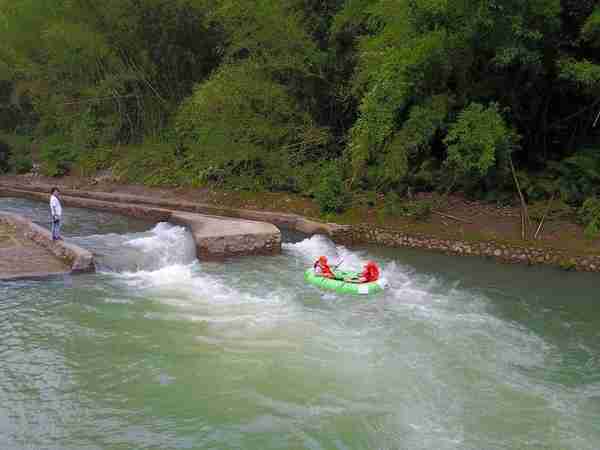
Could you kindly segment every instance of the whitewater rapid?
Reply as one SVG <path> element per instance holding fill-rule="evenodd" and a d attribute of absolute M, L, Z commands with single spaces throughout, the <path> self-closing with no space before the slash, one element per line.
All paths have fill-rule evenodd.
<path fill-rule="evenodd" d="M 165 223 L 160 223 L 147 232 L 128 235 L 93 235 L 85 238 L 86 245 L 94 248 L 102 272 L 110 274 L 134 288 L 165 288 L 169 286 L 183 291 L 205 292 L 222 297 L 236 285 L 236 280 L 226 280 L 229 266 L 239 267 L 241 259 L 231 259 L 222 264 L 202 263 L 196 259 L 194 242 L 192 236 L 185 228 Z M 269 285 L 276 289 L 285 289 L 286 283 L 296 287 L 306 268 L 311 266 L 320 255 L 327 255 L 332 265 L 338 265 L 345 270 L 360 271 L 369 257 L 368 253 L 363 251 L 352 251 L 343 246 L 335 245 L 327 236 L 315 235 L 294 243 L 283 243 L 283 255 L 273 258 L 244 258 L 244 263 L 248 260 L 251 271 L 258 265 L 262 266 L 263 280 L 247 281 L 244 287 L 245 291 L 257 287 Z M 383 278 L 393 278 L 395 287 L 410 284 L 410 279 L 394 261 L 387 261 L 381 265 Z M 313 289 L 308 286 L 303 286 L 304 289 Z"/>

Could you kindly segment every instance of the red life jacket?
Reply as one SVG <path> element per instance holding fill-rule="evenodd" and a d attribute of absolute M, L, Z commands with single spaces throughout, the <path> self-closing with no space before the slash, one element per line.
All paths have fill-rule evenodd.
<path fill-rule="evenodd" d="M 361 273 L 361 277 L 365 278 L 366 282 L 373 282 L 378 280 L 379 278 L 379 270 L 377 266 L 375 265 L 367 265 L 364 269 L 362 275 Z"/>
<path fill-rule="evenodd" d="M 327 263 L 321 263 L 320 261 L 316 261 L 314 265 L 314 269 L 315 268 L 319 267 L 322 276 L 331 277 L 335 276 L 334 275 L 329 266 Z"/>

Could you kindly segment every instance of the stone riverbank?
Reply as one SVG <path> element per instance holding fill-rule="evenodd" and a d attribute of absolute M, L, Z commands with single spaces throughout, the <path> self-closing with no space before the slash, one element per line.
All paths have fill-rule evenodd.
<path fill-rule="evenodd" d="M 350 244 L 373 244 L 391 247 L 404 247 L 428 250 L 459 256 L 474 256 L 491 258 L 503 263 L 535 265 L 549 265 L 571 270 L 590 272 L 600 272 L 600 254 L 579 255 L 560 249 L 537 247 L 525 243 L 522 245 L 510 243 L 491 241 L 472 241 L 440 238 L 412 233 L 408 234 L 401 231 L 375 227 L 359 225 L 333 231 L 332 237 L 335 241 Z"/>

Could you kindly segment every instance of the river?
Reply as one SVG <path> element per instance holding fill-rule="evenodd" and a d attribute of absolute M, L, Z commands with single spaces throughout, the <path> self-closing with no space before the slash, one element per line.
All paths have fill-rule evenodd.
<path fill-rule="evenodd" d="M 65 238 L 96 253 L 99 273 L 34 281 L 0 282 L 0 448 L 4 450 L 39 449 L 65 450 L 194 449 L 516 449 L 597 450 L 600 444 L 600 279 L 597 275 L 570 273 L 552 269 L 501 265 L 478 258 L 460 258 L 402 249 L 344 248 L 321 236 L 306 237 L 286 232 L 281 256 L 232 259 L 224 263 L 200 262 L 195 258 L 192 239 L 185 229 L 165 224 L 153 224 L 81 209 L 66 209 Z M 337 295 L 303 283 L 302 270 L 322 253 L 354 269 L 367 259 L 377 259 L 391 285 L 384 293 L 368 298 Z M 19 212 L 43 224 L 47 219 L 46 205 L 24 200 L 0 198 L 0 210 Z"/>

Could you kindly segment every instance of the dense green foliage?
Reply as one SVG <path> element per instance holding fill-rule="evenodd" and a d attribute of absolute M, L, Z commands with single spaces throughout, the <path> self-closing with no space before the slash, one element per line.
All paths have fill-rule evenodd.
<path fill-rule="evenodd" d="M 0 134 L 0 158 L 3 162 L 0 168 L 0 173 L 6 172 L 12 169 L 15 173 L 20 174 L 28 173 L 33 168 L 33 163 L 31 153 L 31 144 L 30 139 L 26 136 L 22 136 L 10 134 Z"/>
<path fill-rule="evenodd" d="M 338 213 L 342 211 L 347 207 L 349 200 L 343 181 L 342 171 L 338 162 L 332 162 L 325 165 L 320 171 L 317 185 L 314 193 L 315 197 L 319 204 L 323 213 Z"/>
<path fill-rule="evenodd" d="M 451 125 L 444 142 L 447 146 L 447 158 L 446 163 L 449 168 L 456 176 L 466 180 L 476 181 L 486 177 L 492 168 L 499 168 L 498 172 L 507 172 L 506 164 L 502 164 L 498 161 L 506 161 L 517 142 L 517 138 L 507 126 L 499 112 L 496 103 L 487 108 L 479 104 L 475 103 L 470 105 L 460 113 L 456 122 Z"/>
<path fill-rule="evenodd" d="M 25 136 L 39 147 L 38 159 L 47 175 L 61 175 L 76 169 L 85 175 L 109 167 L 124 180 L 156 185 L 214 185 L 250 190 L 287 190 L 316 196 L 324 212 L 339 211 L 347 204 L 344 193 L 350 189 L 403 194 L 407 190 L 461 190 L 490 199 L 515 196 L 509 164 L 513 160 L 526 197 L 538 201 L 558 193 L 563 201 L 575 205 L 600 193 L 600 8 L 595 0 L 182 0 L 0 0 L 0 132 L 14 136 Z M 27 160 L 25 147 L 8 144 L 14 162 Z M 7 168 L 6 144 L 0 156 L 0 171 Z"/>
<path fill-rule="evenodd" d="M 592 238 L 597 237 L 600 233 L 600 198 L 595 197 L 587 198 L 578 212 L 579 218 L 585 227 L 585 233 L 587 237 Z"/>

